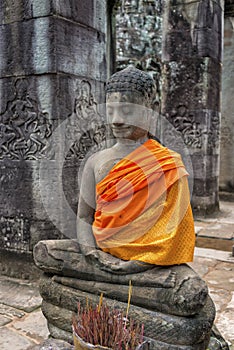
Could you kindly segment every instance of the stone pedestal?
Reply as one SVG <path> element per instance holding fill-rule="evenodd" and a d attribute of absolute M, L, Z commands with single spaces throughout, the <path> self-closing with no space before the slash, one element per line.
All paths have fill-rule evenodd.
<path fill-rule="evenodd" d="M 141 272 L 120 274 L 105 271 L 95 264 L 89 263 L 84 255 L 80 253 L 80 248 L 77 240 L 66 240 L 54 241 L 40 241 L 34 248 L 34 259 L 36 264 L 44 273 L 40 283 L 40 293 L 43 299 L 42 310 L 48 322 L 49 331 L 54 338 L 72 342 L 72 330 L 71 325 L 72 313 L 76 312 L 78 300 L 84 306 L 89 299 L 89 303 L 98 304 L 100 295 L 102 292 L 108 307 L 121 309 L 124 313 L 127 309 L 129 293 L 129 282 L 131 279 L 132 287 L 130 313 L 132 318 L 144 324 L 144 335 L 152 341 L 150 349 L 175 350 L 206 350 L 209 342 L 213 323 L 215 316 L 215 310 L 214 305 L 208 294 L 207 286 L 191 268 L 185 264 L 166 267 L 156 266 Z"/>
<path fill-rule="evenodd" d="M 228 5 L 228 1 L 227 4 L 224 25 L 224 45 L 223 64 L 222 87 L 222 110 L 221 133 L 220 169 L 220 188 L 222 191 L 234 193 L 234 160 L 233 156 L 234 142 L 234 103 L 233 99 L 234 93 L 234 58 L 233 54 L 234 46 L 234 5 Z"/>
<path fill-rule="evenodd" d="M 209 297 L 203 310 L 196 315 L 189 317 L 182 317 L 170 315 L 134 305 L 134 300 L 131 305 L 129 316 L 144 323 L 144 335 L 151 340 L 150 349 L 173 350 L 206 350 L 208 346 L 214 314 L 213 303 Z M 68 286 L 58 283 L 59 276 L 54 276 L 52 279 L 45 276 L 41 279 L 40 291 L 43 298 L 42 310 L 48 322 L 48 327 L 52 337 L 73 343 L 71 321 L 73 313 L 77 312 L 77 302 L 80 301 L 84 306 L 88 299 L 94 305 L 98 305 L 101 287 L 97 285 L 95 294 L 92 290 L 96 287 L 93 281 L 90 285 L 91 292 L 83 291 L 85 282 L 81 280 L 80 287 L 77 279 L 77 289 L 69 287 L 69 282 L 73 284 L 75 278 L 64 278 L 63 281 Z M 109 286 L 111 293 L 106 292 L 105 302 L 112 308 L 116 307 L 124 312 L 127 310 L 127 294 L 125 302 L 113 300 L 111 294 L 116 295 L 115 285 Z"/>
<path fill-rule="evenodd" d="M 100 0 L 50 2 L 46 0 L 28 1 L 24 3 L 19 0 L 9 5 L 9 1 L 0 1 L 0 131 L 1 135 L 0 158 L 0 215 L 1 249 L 26 253 L 31 251 L 34 244 L 42 239 L 67 237 L 75 237 L 75 226 L 78 191 L 77 177 L 79 164 L 90 148 L 102 141 L 105 135 L 100 115 L 96 111 L 96 104 L 104 101 L 103 84 L 106 79 L 106 1 Z"/>
<path fill-rule="evenodd" d="M 164 63 L 162 89 L 162 115 L 171 123 L 170 127 L 174 128 L 182 137 L 183 141 L 189 152 L 193 166 L 194 185 L 192 196 L 192 203 L 195 214 L 204 215 L 219 208 L 218 192 L 219 158 L 220 112 L 221 69 L 222 49 L 222 32 L 223 14 L 222 1 L 214 1 L 204 0 L 191 2 L 183 1 L 168 1 L 164 9 L 163 32 L 163 45 L 162 54 Z M 165 144 L 171 143 L 166 137 L 171 133 L 162 126 L 162 139 Z"/>

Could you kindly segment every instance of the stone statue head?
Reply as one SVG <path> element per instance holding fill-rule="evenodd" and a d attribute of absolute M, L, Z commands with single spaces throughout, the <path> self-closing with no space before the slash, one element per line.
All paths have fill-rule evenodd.
<path fill-rule="evenodd" d="M 129 95 L 136 94 L 135 103 L 151 108 L 153 100 L 155 96 L 156 90 L 155 84 L 153 78 L 147 73 L 138 69 L 133 66 L 130 66 L 112 75 L 107 82 L 106 87 L 107 100 L 111 93 L 116 92 L 121 92 L 122 94 Z"/>
<path fill-rule="evenodd" d="M 152 102 L 155 96 L 155 85 L 153 80 L 150 75 L 132 66 L 130 66 L 118 72 L 111 76 L 106 85 L 107 103 L 107 117 L 114 135 L 117 138 L 126 138 L 136 140 L 146 137 L 150 129 L 151 115 L 149 108 L 152 106 Z"/>

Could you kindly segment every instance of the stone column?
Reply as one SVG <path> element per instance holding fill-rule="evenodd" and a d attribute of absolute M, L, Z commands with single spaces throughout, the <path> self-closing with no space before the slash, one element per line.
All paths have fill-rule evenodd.
<path fill-rule="evenodd" d="M 104 101 L 103 84 L 106 79 L 106 0 L 51 1 L 43 0 L 26 1 L 18 0 L 11 2 L 3 0 L 0 5 L 0 173 L 0 244 L 3 251 L 29 253 L 36 242 L 43 239 L 58 238 L 66 236 L 75 237 L 75 223 L 78 192 L 77 167 L 91 147 L 104 139 L 104 130 L 101 124 L 101 117 L 97 110 L 97 103 Z M 5 267 L 5 272 L 10 274 L 10 266 Z"/>
<path fill-rule="evenodd" d="M 223 64 L 222 87 L 222 110 L 221 133 L 220 169 L 220 188 L 222 192 L 226 192 L 229 196 L 233 195 L 234 189 L 234 159 L 233 155 L 234 147 L 234 102 L 233 98 L 234 94 L 234 23 L 234 5 L 232 1 L 225 1 L 225 8 L 224 31 L 224 45 Z"/>
<path fill-rule="evenodd" d="M 163 59 L 164 63 L 162 101 L 162 113 L 167 119 L 175 130 L 182 136 L 184 144 L 188 148 L 193 166 L 194 184 L 193 188 L 192 203 L 195 214 L 204 215 L 219 208 L 218 187 L 219 165 L 220 105 L 221 77 L 222 39 L 223 14 L 222 1 L 204 0 L 194 1 L 180 0 L 166 2 L 164 11 L 163 30 Z M 169 131 L 163 128 L 164 137 Z"/>

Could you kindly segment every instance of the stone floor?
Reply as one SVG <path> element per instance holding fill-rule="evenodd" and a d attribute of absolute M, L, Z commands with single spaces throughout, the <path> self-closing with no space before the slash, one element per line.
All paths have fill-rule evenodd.
<path fill-rule="evenodd" d="M 208 247 L 220 250 L 231 251 L 234 244 L 234 202 L 228 202 L 220 201 L 220 211 L 214 215 L 207 216 L 206 218 L 199 218 L 195 221 L 195 225 L 197 238 L 197 246 L 204 247 Z"/>
<path fill-rule="evenodd" d="M 217 311 L 216 324 L 221 333 L 230 344 L 231 349 L 234 350 L 234 259 L 231 255 L 234 233 L 234 203 L 223 202 L 221 208 L 221 213 L 214 218 L 199 219 L 195 222 L 197 235 L 215 239 L 222 231 L 222 240 L 226 241 L 226 251 L 197 247 L 195 251 L 195 257 L 194 261 L 191 265 L 206 281 L 209 287 L 210 293 L 215 303 Z M 32 347 L 32 345 L 38 344 L 48 337 L 49 333 L 47 328 L 46 321 L 40 310 L 41 300 L 38 290 L 38 282 L 33 282 L 9 278 L 4 276 L 0 277 L 0 350 L 25 350 Z"/>

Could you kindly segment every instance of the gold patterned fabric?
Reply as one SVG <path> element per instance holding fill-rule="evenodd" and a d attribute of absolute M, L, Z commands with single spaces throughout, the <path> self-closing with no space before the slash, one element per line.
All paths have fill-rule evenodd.
<path fill-rule="evenodd" d="M 114 247 L 114 240 L 121 238 L 113 237 L 113 242 L 107 242 L 113 247 L 105 248 L 101 248 L 105 251 L 124 260 L 137 260 L 158 265 L 171 265 L 184 263 L 193 261 L 195 241 L 194 225 L 191 207 L 188 203 L 189 193 L 186 178 L 183 178 L 170 187 L 167 194 L 166 200 L 161 199 L 157 204 L 146 211 L 142 216 L 135 220 L 128 229 L 133 230 L 144 231 L 144 228 L 153 221 L 156 215 L 157 219 L 153 226 L 142 236 L 142 234 L 137 240 L 125 244 L 121 246 Z M 123 230 L 122 234 L 125 238 L 130 236 L 127 230 Z"/>

